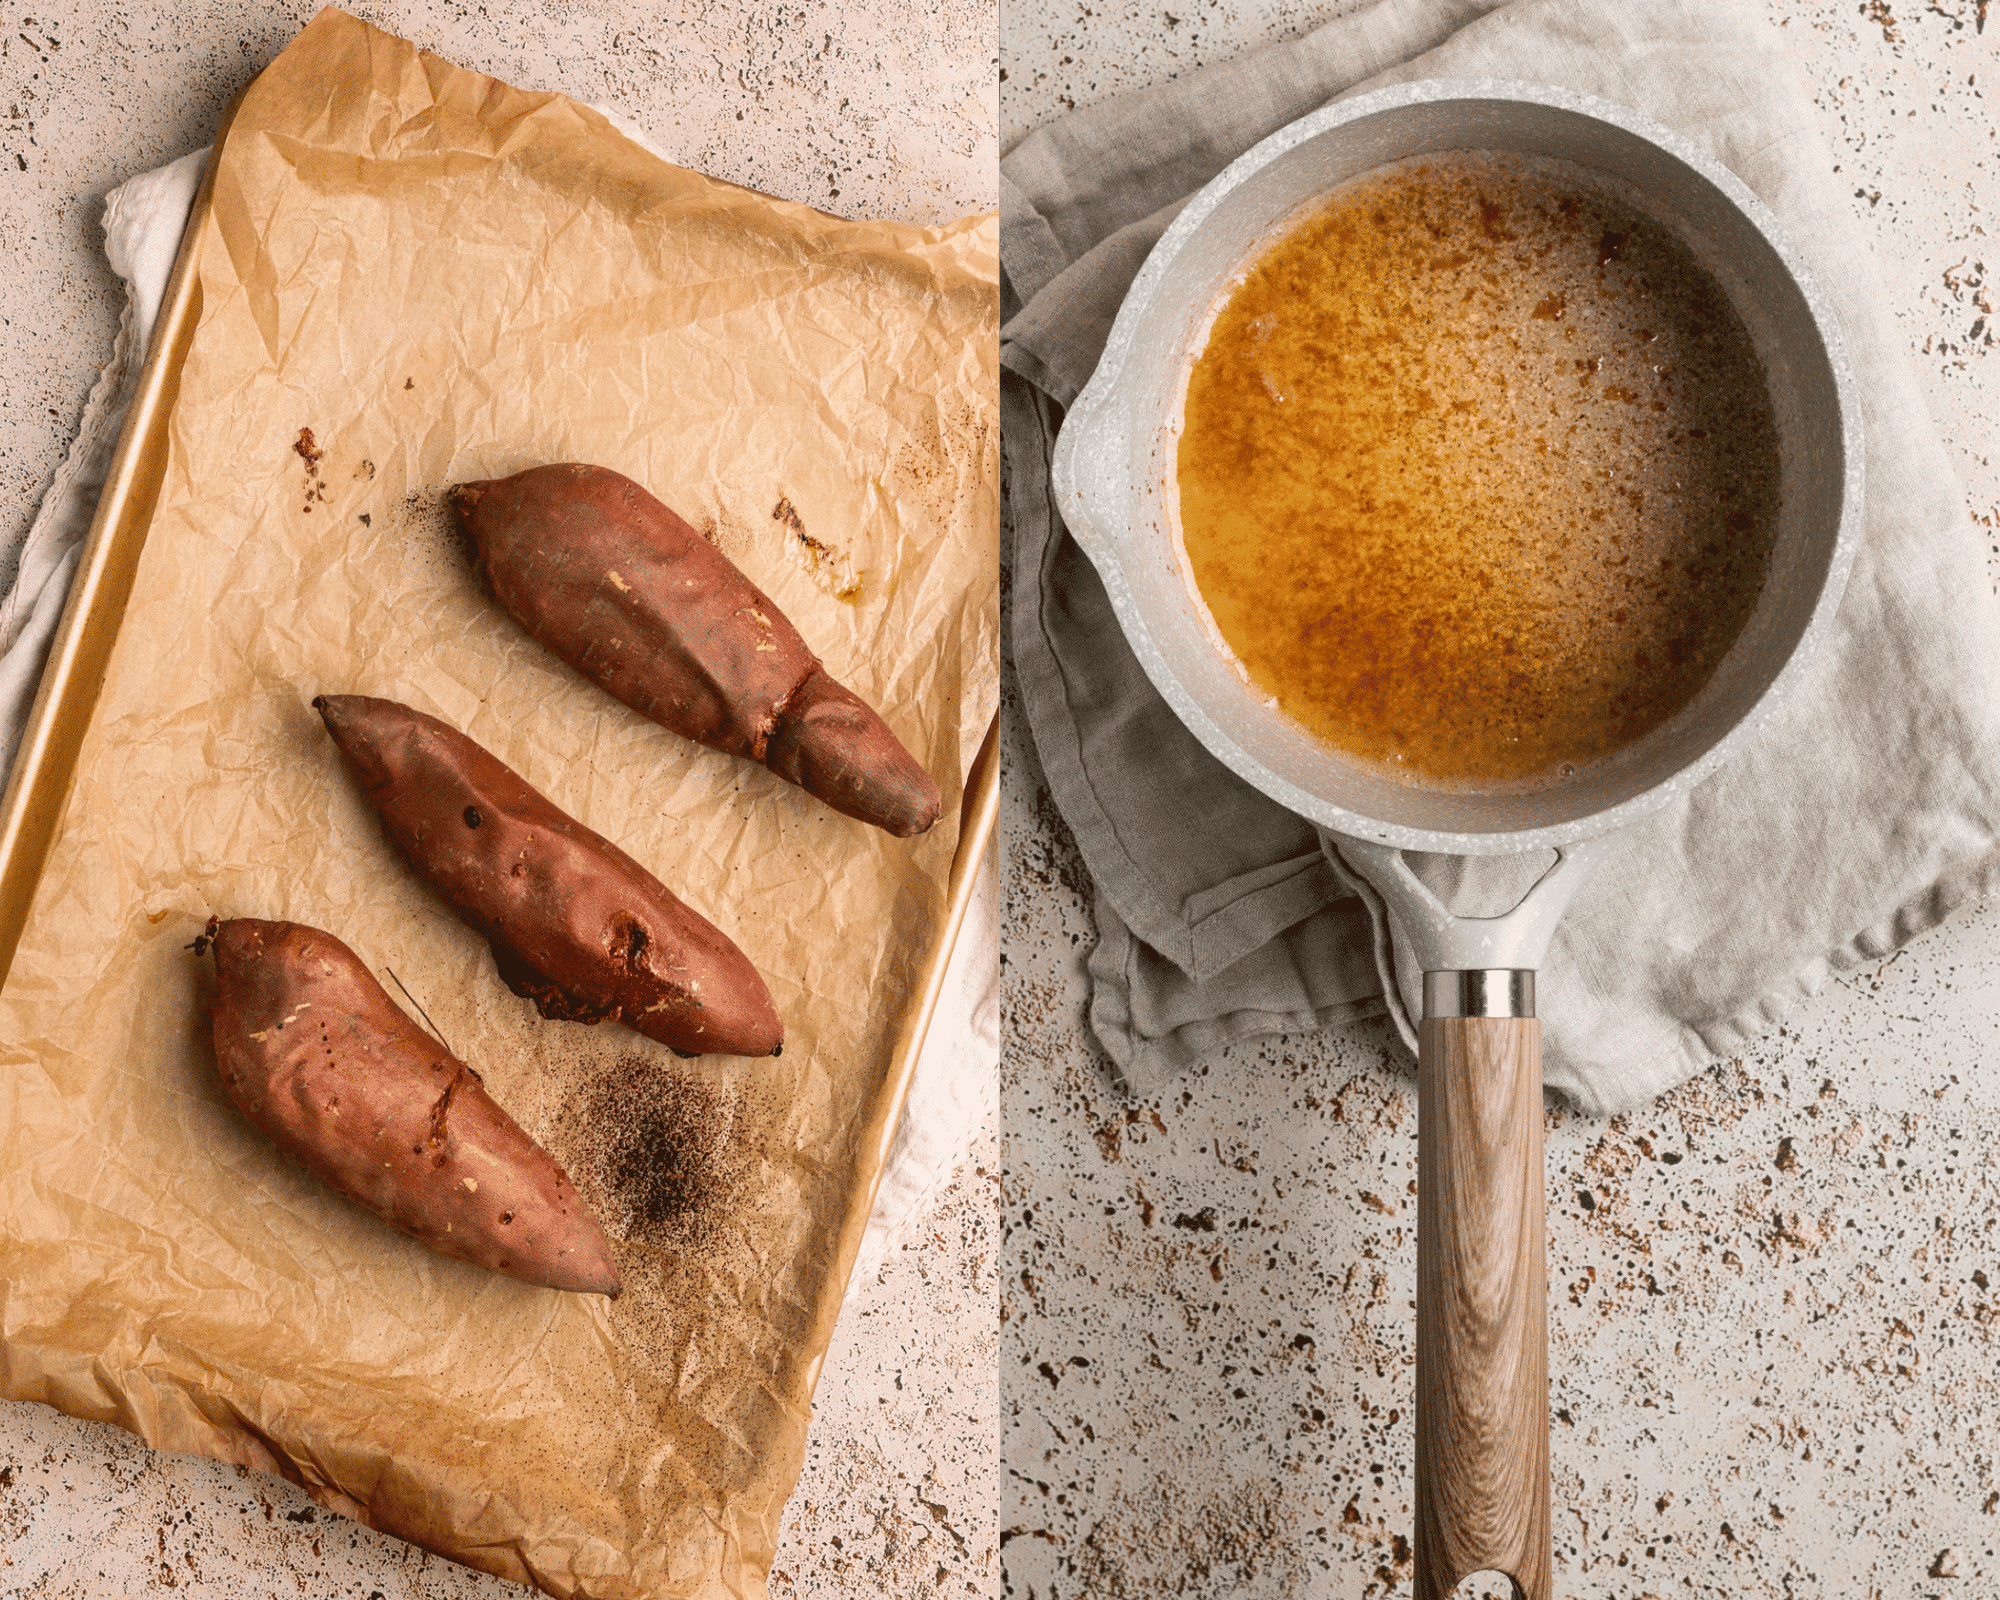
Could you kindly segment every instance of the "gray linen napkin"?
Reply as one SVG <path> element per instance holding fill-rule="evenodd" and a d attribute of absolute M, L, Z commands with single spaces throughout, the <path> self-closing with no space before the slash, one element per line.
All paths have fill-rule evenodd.
<path fill-rule="evenodd" d="M 1713 152 L 1768 203 L 1838 309 L 1863 400 L 1867 485 L 1864 535 L 1834 633 L 1798 689 L 1743 753 L 1686 799 L 1640 825 L 1565 916 L 1539 983 L 1547 1083 L 1599 1114 L 1638 1104 L 1758 1037 L 1829 974 L 1880 957 L 1993 886 L 2000 864 L 2000 627 L 1977 540 L 1817 131 L 1811 103 L 1760 10 L 1729 0 L 1676 0 L 1637 8 L 1616 0 L 1384 0 L 1300 39 L 1080 113 L 1030 134 L 1003 160 L 1003 432 L 1015 561 L 1013 650 L 1023 705 L 1053 792 L 1093 876 L 1100 941 L 1090 957 L 1092 1024 L 1129 1091 L 1144 1094 L 1221 1043 L 1389 1008 L 1408 1041 L 1418 976 L 1390 938 L 1377 900 L 1340 866 L 1336 847 L 1209 758 L 1160 700 L 1126 646 L 1095 575 L 1050 504 L 1046 461 L 1062 411 L 1088 379 L 1128 284 L 1181 203 L 1258 139 L 1337 96 L 1422 77 L 1485 77 L 1553 83 L 1634 106 Z M 1415 858 L 1416 872 L 1461 914 L 1504 911 L 1549 858 Z"/>

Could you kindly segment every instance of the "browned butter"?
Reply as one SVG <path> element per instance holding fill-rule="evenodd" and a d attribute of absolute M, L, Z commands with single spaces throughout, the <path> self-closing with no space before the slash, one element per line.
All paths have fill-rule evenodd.
<path fill-rule="evenodd" d="M 1256 258 L 1219 312 L 1189 378 L 1176 464 L 1182 537 L 1194 584 L 1248 677 L 1306 729 L 1362 762 L 1423 786 L 1529 788 L 1565 778 L 1666 721 L 1706 683 L 1748 617 L 1766 576 L 1779 501 L 1778 448 L 1770 398 L 1747 332 L 1719 285 L 1680 241 L 1599 176 L 1555 160 L 1456 152 L 1399 163 L 1345 184 Z"/>

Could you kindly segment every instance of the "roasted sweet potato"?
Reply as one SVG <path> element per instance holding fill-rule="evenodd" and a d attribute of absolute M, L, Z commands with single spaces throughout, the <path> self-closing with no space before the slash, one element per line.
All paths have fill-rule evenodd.
<path fill-rule="evenodd" d="M 209 924 L 219 978 L 212 1030 L 219 1069 L 229 1095 L 247 1119 L 286 1152 L 352 1200 L 435 1251 L 524 1281 L 553 1288 L 617 1296 L 621 1284 L 604 1232 L 556 1162 L 501 1109 L 471 1070 L 404 1015 L 350 948 L 325 932 L 295 923 L 239 919 Z"/>
<path fill-rule="evenodd" d="M 678 899 L 630 856 L 556 807 L 474 741 L 436 719 L 387 699 L 323 695 L 314 701 L 347 766 L 418 874 L 491 944 L 500 975 L 514 992 L 534 1001 L 544 1017 L 584 1022 L 618 1020 L 684 1054 L 776 1055 L 782 1046 L 782 1027 L 764 980 L 732 941 Z"/>
<path fill-rule="evenodd" d="M 456 486 L 448 500 L 495 597 L 532 637 L 644 716 L 713 748 L 758 762 L 846 814 L 905 838 L 928 830 L 940 812 L 939 788 L 871 707 L 831 677 L 774 603 L 697 531 L 635 482 L 607 468 L 558 463 L 503 479 Z"/>

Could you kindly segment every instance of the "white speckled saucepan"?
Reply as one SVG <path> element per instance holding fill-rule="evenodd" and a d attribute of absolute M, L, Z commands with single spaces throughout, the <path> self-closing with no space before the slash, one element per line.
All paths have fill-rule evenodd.
<path fill-rule="evenodd" d="M 1281 130 L 1236 161 L 1188 204 L 1153 251 L 1124 301 L 1098 369 L 1065 420 L 1053 457 L 1053 484 L 1065 521 L 1100 573 L 1129 642 L 1167 702 L 1216 757 L 1281 804 L 1339 834 L 1341 857 L 1384 897 L 1393 927 L 1426 971 L 1419 1058 L 1419 1193 L 1415 1582 L 1416 1600 L 1442 1600 L 1470 1572 L 1501 1570 L 1527 1600 L 1551 1595 L 1540 1049 L 1532 981 L 1558 917 L 1625 825 L 1671 802 L 1730 758 L 1779 700 L 1832 623 L 1859 529 L 1862 475 L 1858 403 L 1834 315 L 1767 211 L 1743 183 L 1691 144 L 1622 106 L 1542 85 L 1433 79 L 1339 101 Z M 1406 787 L 1342 758 L 1274 709 L 1221 652 L 1183 568 L 1176 527 L 1175 461 L 1186 378 L 1216 308 L 1246 266 L 1300 210 L 1348 178 L 1412 156 L 1453 149 L 1555 157 L 1604 172 L 1634 188 L 1721 282 L 1748 329 L 1767 378 L 1778 427 L 1782 502 L 1768 578 L 1747 625 L 1707 685 L 1669 722 L 1565 784 L 1523 794 Z M 1556 862 L 1510 914 L 1484 919 L 1453 917 L 1412 875 L 1403 850 L 1480 855 L 1553 849 Z"/>

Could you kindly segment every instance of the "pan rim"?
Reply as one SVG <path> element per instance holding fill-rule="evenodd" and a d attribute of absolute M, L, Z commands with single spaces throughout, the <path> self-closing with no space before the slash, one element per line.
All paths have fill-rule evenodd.
<path fill-rule="evenodd" d="M 1428 78 L 1341 98 L 1279 129 L 1233 161 L 1186 204 L 1154 247 L 1121 304 L 1097 367 L 1067 415 L 1052 452 L 1051 481 L 1058 509 L 1103 580 L 1121 629 L 1157 690 L 1210 753 L 1270 798 L 1337 834 L 1422 851 L 1482 856 L 1556 847 L 1622 828 L 1667 805 L 1725 765 L 1790 693 L 1831 630 L 1858 542 L 1862 514 L 1863 458 L 1860 410 L 1843 333 L 1832 303 L 1767 206 L 1728 168 L 1687 139 L 1627 106 L 1558 86 L 1509 79 Z M 1776 672 L 1734 723 L 1695 756 L 1654 783 L 1609 806 L 1541 826 L 1486 831 L 1424 828 L 1364 814 L 1301 787 L 1254 758 L 1183 686 L 1151 635 L 1124 567 L 1116 527 L 1104 525 L 1090 499 L 1083 461 L 1118 435 L 1117 396 L 1145 317 L 1171 267 L 1214 211 L 1245 181 L 1302 144 L 1362 119 L 1425 104 L 1479 101 L 1525 103 L 1601 122 L 1653 147 L 1715 188 L 1767 244 L 1797 289 L 1830 373 L 1841 474 L 1839 514 L 1809 619 Z M 1125 458 L 1134 459 L 1139 441 L 1128 442 Z"/>

